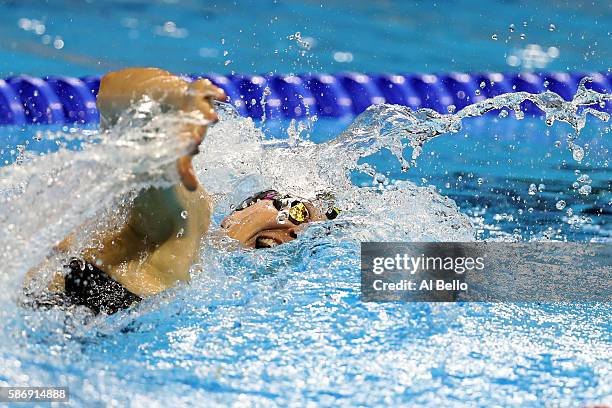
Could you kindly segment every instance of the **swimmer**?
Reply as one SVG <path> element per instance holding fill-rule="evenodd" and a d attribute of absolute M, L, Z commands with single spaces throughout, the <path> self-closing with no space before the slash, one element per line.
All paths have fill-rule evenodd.
<path fill-rule="evenodd" d="M 76 234 L 71 234 L 54 248 L 55 252 L 66 259 L 65 271 L 56 273 L 44 296 L 28 296 L 36 306 L 55 305 L 85 305 L 95 313 L 113 313 L 125 308 L 144 298 L 155 295 L 173 286 L 178 282 L 190 282 L 190 267 L 197 261 L 202 240 L 208 231 L 212 209 L 211 199 L 199 182 L 192 165 L 192 157 L 196 154 L 207 129 L 207 125 L 185 125 L 177 134 L 190 142 L 191 153 L 177 160 L 176 168 L 180 178 L 179 184 L 166 188 L 150 188 L 140 191 L 128 211 L 127 221 L 120 229 L 96 232 L 94 241 L 100 244 L 86 248 L 77 254 L 71 254 Z M 152 68 L 130 68 L 107 74 L 102 78 L 97 100 L 102 130 L 113 125 L 128 108 L 145 96 L 157 101 L 164 107 L 187 112 L 199 111 L 210 124 L 218 120 L 213 101 L 226 101 L 224 91 L 205 79 L 188 82 L 163 70 Z M 274 190 L 267 190 L 246 199 L 220 224 L 226 234 L 248 248 L 269 248 L 294 240 L 308 223 L 335 218 L 339 211 L 331 206 L 325 209 L 311 201 L 282 194 Z M 44 264 L 28 272 L 25 288 L 41 270 Z"/>

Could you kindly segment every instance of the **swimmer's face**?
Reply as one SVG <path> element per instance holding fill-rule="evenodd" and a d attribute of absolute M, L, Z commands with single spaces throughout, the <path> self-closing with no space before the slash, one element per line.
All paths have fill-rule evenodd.
<path fill-rule="evenodd" d="M 308 201 L 300 201 L 304 208 L 300 206 L 294 211 L 301 210 L 299 214 L 295 213 L 301 221 L 292 221 L 290 217 L 283 222 L 279 215 L 280 211 L 289 212 L 292 204 L 288 204 L 283 208 L 277 209 L 272 199 L 262 199 L 239 211 L 234 212 L 223 220 L 221 225 L 226 231 L 228 236 L 239 241 L 243 246 L 251 248 L 270 248 L 290 241 L 297 238 L 298 234 L 311 222 L 324 220 L 328 218 Z"/>

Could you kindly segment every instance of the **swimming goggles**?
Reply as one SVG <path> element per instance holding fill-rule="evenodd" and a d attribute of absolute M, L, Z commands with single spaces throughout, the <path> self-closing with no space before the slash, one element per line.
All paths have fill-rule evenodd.
<path fill-rule="evenodd" d="M 247 198 L 237 207 L 235 211 L 240 211 L 245 209 L 259 201 L 264 200 L 272 200 L 275 208 L 280 211 L 289 207 L 288 218 L 291 222 L 297 225 L 306 222 L 310 219 L 310 213 L 307 207 L 304 203 L 304 200 L 286 195 L 281 195 L 277 190 L 265 190 Z M 336 207 L 331 207 L 325 214 L 329 220 L 335 219 L 341 211 Z"/>

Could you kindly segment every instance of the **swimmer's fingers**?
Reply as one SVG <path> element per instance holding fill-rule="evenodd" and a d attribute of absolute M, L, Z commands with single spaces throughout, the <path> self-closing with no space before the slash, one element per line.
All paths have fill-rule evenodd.
<path fill-rule="evenodd" d="M 200 79 L 189 84 L 189 88 L 186 95 L 182 109 L 186 111 L 192 111 L 196 110 L 202 113 L 205 119 L 213 123 L 218 122 L 218 117 L 214 109 L 213 100 L 225 101 L 227 98 L 224 91 L 212 84 L 211 80 L 205 79 Z M 199 152 L 198 147 L 202 141 L 207 128 L 205 125 L 189 124 L 183 129 L 185 136 L 189 138 L 191 142 L 190 151 L 188 155 L 182 157 L 177 160 L 177 169 L 183 184 L 189 191 L 194 191 L 199 184 L 195 171 L 192 164 L 192 156 Z"/>
<path fill-rule="evenodd" d="M 228 98 L 223 89 L 215 85 L 209 80 L 205 78 L 204 83 L 206 89 L 204 97 L 207 98 L 211 98 L 220 102 L 226 102 Z"/>
<path fill-rule="evenodd" d="M 204 118 L 213 123 L 218 122 L 218 117 L 214 109 L 213 100 L 226 101 L 227 97 L 224 91 L 220 88 L 216 86 L 208 79 L 200 79 L 189 84 L 189 89 L 188 89 L 183 110 L 190 111 L 198 110 L 203 114 Z"/>
<path fill-rule="evenodd" d="M 183 130 L 181 136 L 188 139 L 187 154 L 177 160 L 177 170 L 182 182 L 187 189 L 191 191 L 195 190 L 199 183 L 194 169 L 192 163 L 192 157 L 200 152 L 198 147 L 203 139 L 206 127 L 202 125 L 188 124 Z"/>
<path fill-rule="evenodd" d="M 205 125 L 195 124 L 185 124 L 183 130 L 183 134 L 185 138 L 189 139 L 190 143 L 189 155 L 195 155 L 199 153 L 198 147 L 202 142 L 207 128 Z"/>
<path fill-rule="evenodd" d="M 193 191 L 197 189 L 199 182 L 192 164 L 192 156 L 183 156 L 177 160 L 177 169 L 183 184 L 189 191 Z"/>
<path fill-rule="evenodd" d="M 190 84 L 190 90 L 196 90 L 200 93 L 200 97 L 204 99 L 213 99 L 222 102 L 224 102 L 228 99 L 223 89 L 215 85 L 208 79 L 204 78 L 195 81 Z"/>

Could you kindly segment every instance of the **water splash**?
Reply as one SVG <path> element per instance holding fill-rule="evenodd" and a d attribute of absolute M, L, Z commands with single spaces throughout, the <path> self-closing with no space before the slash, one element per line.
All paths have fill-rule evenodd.
<path fill-rule="evenodd" d="M 591 108 L 607 103 L 612 97 L 586 88 L 588 77 L 580 81 L 579 90 L 570 102 L 550 91 L 539 94 L 520 92 L 500 95 L 468 106 L 454 113 L 441 114 L 429 109 L 416 110 L 396 105 L 378 105 L 370 107 L 334 140 L 319 145 L 302 139 L 298 131 L 289 149 L 284 142 L 265 142 L 261 130 L 249 119 L 240 117 L 230 106 L 220 105 L 221 122 L 212 127 L 194 163 L 204 185 L 214 196 L 218 206 L 217 217 L 230 211 L 232 205 L 258 189 L 274 188 L 313 199 L 322 193 L 333 195 L 339 207 L 346 210 L 337 224 L 345 223 L 344 234 L 358 240 L 472 240 L 474 232 L 467 218 L 460 213 L 452 200 L 442 196 L 432 187 L 419 187 L 409 182 L 390 183 L 370 165 L 361 160 L 386 148 L 396 157 L 402 170 L 408 170 L 421 153 L 425 144 L 437 136 L 460 131 L 464 118 L 481 116 L 490 111 L 509 107 L 517 118 L 522 119 L 521 103 L 529 100 L 545 112 L 548 126 L 559 120 L 570 124 L 578 136 L 589 114 L 607 122 L 609 115 Z M 173 162 L 189 148 L 174 136 L 175 128 L 196 118 L 169 112 L 163 113 L 150 101 L 144 101 L 120 120 L 110 131 L 99 135 L 100 143 L 88 145 L 82 152 L 64 151 L 3 168 L 0 172 L 0 228 L 0 244 L 6 249 L 0 256 L 3 267 L 0 281 L 14 273 L 20 274 L 40 262 L 55 244 L 74 229 L 92 219 L 105 219 L 104 212 L 113 213 L 117 208 L 127 205 L 135 190 L 152 185 L 169 185 L 177 180 Z M 375 187 L 356 187 L 350 180 L 354 171 L 364 173 L 379 181 Z M 87 232 L 100 227 L 99 223 L 82 229 L 84 241 Z M 573 137 L 568 143 L 568 148 L 577 150 Z M 409 160 L 404 157 L 406 147 L 412 150 Z"/>
<path fill-rule="evenodd" d="M 577 92 L 571 101 L 566 101 L 559 95 L 551 91 L 535 94 L 520 92 L 502 94 L 467 106 L 455 113 L 442 114 L 430 109 L 413 110 L 408 107 L 384 104 L 371 106 L 363 114 L 359 116 L 347 130 L 336 139 L 333 143 L 362 157 L 370 155 L 387 148 L 399 161 L 403 170 L 408 170 L 411 164 L 403 155 L 404 148 L 409 146 L 412 150 L 412 165 L 422 151 L 425 143 L 440 135 L 460 132 L 463 119 L 481 116 L 491 111 L 506 108 L 513 110 L 517 119 L 524 119 L 524 113 L 521 109 L 521 104 L 526 101 L 531 101 L 545 113 L 545 122 L 550 127 L 557 121 L 568 123 L 574 130 L 577 137 L 586 124 L 587 115 L 590 114 L 605 122 L 609 121 L 609 114 L 592 108 L 590 106 L 603 106 L 612 99 L 612 94 L 601 94 L 584 86 L 593 79 L 586 77 L 580 81 Z M 572 151 L 576 146 L 569 140 L 568 147 Z"/>
<path fill-rule="evenodd" d="M 544 111 L 547 125 L 551 126 L 558 121 L 568 123 L 576 133 L 566 141 L 569 149 L 575 153 L 580 147 L 575 144 L 589 114 L 607 122 L 609 114 L 590 108 L 604 104 L 612 97 L 586 88 L 589 78 L 584 78 L 580 83 L 577 93 L 570 102 L 550 90 L 540 94 L 521 92 L 504 94 L 470 105 L 455 113 L 441 114 L 429 109 L 412 110 L 407 107 L 386 104 L 372 106 L 356 119 L 349 128 L 332 141 L 317 145 L 293 131 L 288 150 L 284 142 L 270 143 L 261 147 L 257 154 L 260 158 L 256 173 L 249 181 L 257 180 L 257 188 L 272 187 L 298 195 L 313 198 L 322 193 L 332 193 L 341 207 L 349 210 L 347 217 L 358 214 L 352 221 L 360 225 L 358 236 L 382 239 L 391 237 L 405 239 L 470 240 L 470 230 L 461 219 L 454 203 L 448 203 L 434 191 L 431 197 L 423 201 L 432 211 L 422 211 L 424 229 L 413 225 L 422 206 L 418 199 L 413 202 L 408 198 L 413 196 L 421 198 L 427 196 L 426 189 L 417 187 L 411 183 L 391 183 L 370 164 L 363 163 L 363 159 L 385 149 L 394 154 L 404 172 L 414 165 L 425 144 L 440 135 L 460 132 L 463 119 L 481 116 L 491 111 L 506 108 L 514 111 L 517 119 L 522 119 L 521 103 L 529 100 Z M 356 188 L 351 181 L 351 175 L 354 171 L 367 174 L 379 187 Z M 251 183 L 247 189 L 238 189 L 245 197 L 255 186 Z M 454 215 L 447 217 L 430 217 L 433 213 Z M 408 160 L 404 155 L 406 148 L 412 151 Z M 408 215 L 402 208 L 412 208 Z M 225 162 L 222 166 L 231 166 L 232 162 Z M 234 201 L 239 202 L 240 198 L 235 196 Z M 371 223 L 365 220 L 377 220 Z M 210 155 L 218 156 L 219 152 Z"/>
<path fill-rule="evenodd" d="M 6 253 L 0 253 L 0 319 L 3 325 L 0 358 L 5 382 L 16 385 L 26 377 L 40 385 L 68 382 L 75 391 L 72 400 L 85 403 L 134 400 L 135 395 L 175 404 L 210 397 L 222 403 L 242 397 L 266 374 L 269 380 L 248 397 L 265 405 L 291 403 L 280 396 L 292 395 L 297 380 L 311 386 L 296 393 L 296 401 L 307 403 L 318 391 L 328 403 L 330 395 L 341 395 L 336 401 L 362 401 L 363 389 L 379 399 L 381 390 L 393 390 L 384 401 L 414 402 L 411 396 L 395 392 L 398 378 L 423 395 L 452 391 L 457 387 L 440 383 L 440 378 L 462 378 L 482 384 L 482 395 L 500 395 L 498 404 L 507 405 L 515 374 L 528 370 L 530 380 L 520 390 L 525 399 L 549 384 L 550 373 L 563 369 L 564 377 L 580 385 L 577 391 L 597 396 L 605 392 L 608 357 L 605 332 L 596 318 L 607 310 L 529 307 L 486 305 L 369 304 L 358 301 L 358 240 L 472 240 L 474 230 L 452 201 L 430 188 L 418 187 L 411 182 L 389 183 L 373 167 L 360 164 L 360 159 L 386 148 L 402 159 L 404 148 L 418 149 L 437 136 L 459 130 L 463 117 L 477 116 L 507 101 L 511 108 L 536 96 L 504 97 L 447 116 L 388 105 L 372 107 L 334 141 L 318 145 L 296 136 L 289 147 L 283 142 L 266 142 L 251 119 L 239 117 L 230 107 L 220 106 L 221 121 L 211 129 L 194 163 L 199 177 L 217 202 L 213 224 L 191 285 L 174 288 L 113 317 L 79 321 L 70 312 L 18 310 L 10 297 L 19 291 L 23 272 L 39 261 L 60 238 L 84 222 L 82 237 L 131 199 L 135 188 L 175 183 L 174 159 L 184 153 L 187 146 L 175 138 L 174 129 L 189 118 L 158 112 L 154 105 L 133 111 L 107 133 L 98 135 L 100 141 L 77 152 L 65 150 L 0 169 L 0 242 Z M 219 245 L 218 223 L 232 205 L 257 190 L 270 187 L 313 197 L 320 191 L 333 192 L 345 212 L 333 222 L 316 224 L 307 229 L 304 238 L 268 251 L 229 251 L 227 245 Z M 180 387 L 179 393 L 160 392 L 152 397 L 133 380 L 145 377 Z M 584 123 L 571 103 L 550 109 L 580 130 Z M 369 174 L 383 186 L 360 188 L 349 182 L 353 171 Z M 539 323 L 561 319 L 581 323 L 560 333 L 557 327 Z M 385 357 L 374 365 L 364 364 L 363 352 Z M 535 326 L 540 344 L 535 352 L 530 351 Z M 338 364 L 356 371 L 336 377 Z M 583 222 L 568 209 L 568 222 L 577 225 Z M 551 399 L 567 401 L 565 394 L 558 389 Z M 535 363 L 531 366 L 515 365 L 517 357 Z M 467 378 L 459 367 L 477 367 Z M 398 355 L 408 363 L 395 371 Z M 593 96 L 583 100 L 606 101 L 609 96 Z M 502 352 L 483 354 L 482 350 L 498 350 L 502 338 Z M 382 345 L 388 340 L 396 346 L 390 351 Z M 464 355 L 460 365 L 446 364 Z M 500 373 L 508 373 L 509 381 L 499 381 Z M 109 355 L 122 364 L 108 364 Z M 591 382 L 604 384 L 593 392 Z M 518 325 L 516 314 L 527 315 Z M 320 386 L 331 378 L 328 391 Z M 207 395 L 195 394 L 205 388 Z"/>
<path fill-rule="evenodd" d="M 113 128 L 97 135 L 97 143 L 86 144 L 81 152 L 63 149 L 56 153 L 28 159 L 0 169 L 0 247 L 4 249 L 0 254 L 0 282 L 14 289 L 19 287 L 21 280 L 15 278 L 39 263 L 58 242 L 81 225 L 82 234 L 76 238 L 86 241 L 86 235 L 94 226 L 83 225 L 89 220 L 102 220 L 113 219 L 107 216 L 131 199 L 125 194 L 152 185 L 170 185 L 178 180 L 174 166 L 175 160 L 190 149 L 190 140 L 176 137 L 176 129 L 187 123 L 207 123 L 195 114 L 163 113 L 158 104 L 145 100 L 123 116 Z"/>

